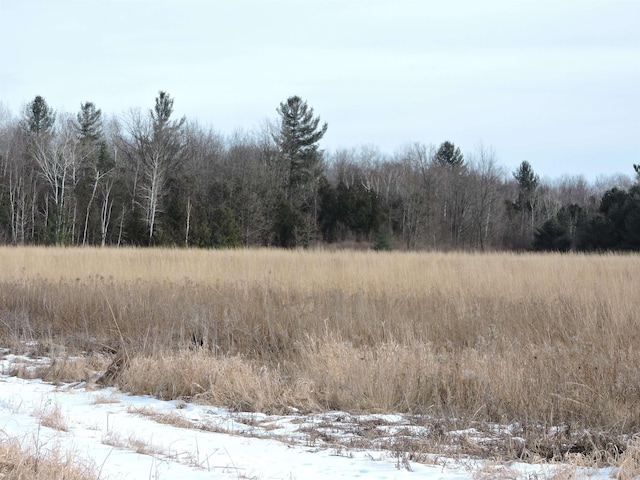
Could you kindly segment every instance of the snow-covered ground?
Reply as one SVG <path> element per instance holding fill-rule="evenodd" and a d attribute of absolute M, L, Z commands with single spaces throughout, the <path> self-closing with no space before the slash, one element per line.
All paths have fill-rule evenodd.
<path fill-rule="evenodd" d="M 180 401 L 162 401 L 146 396 L 133 396 L 110 389 L 96 389 L 83 383 L 56 386 L 37 380 L 27 380 L 6 375 L 12 362 L 24 359 L 6 354 L 0 361 L 0 435 L 17 438 L 26 445 L 36 445 L 41 453 L 51 449 L 64 449 L 93 464 L 101 479 L 119 480 L 154 479 L 299 479 L 457 479 L 478 478 L 551 478 L 557 466 L 521 464 L 489 466 L 481 461 L 435 455 L 416 463 L 408 453 L 390 447 L 393 443 L 384 440 L 401 435 L 420 436 L 427 427 L 413 425 L 403 415 L 377 415 L 355 416 L 342 412 L 303 415 L 292 412 L 289 416 L 231 412 L 223 408 L 190 404 Z M 580 471 L 580 478 L 604 479 L 610 477 L 611 469 Z M 362 429 L 371 429 L 376 434 L 368 436 L 374 440 L 364 444 Z M 57 428 L 45 426 L 57 419 Z"/>

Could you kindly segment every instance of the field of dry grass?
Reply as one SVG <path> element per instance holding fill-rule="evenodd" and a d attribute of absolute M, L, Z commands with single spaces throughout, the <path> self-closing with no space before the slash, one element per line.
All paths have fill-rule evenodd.
<path fill-rule="evenodd" d="M 566 437 L 585 428 L 619 440 L 640 430 L 640 255 L 522 255 L 502 253 L 401 253 L 253 250 L 232 251 L 109 249 L 0 248 L 0 345 L 23 351 L 26 345 L 61 358 L 76 354 L 109 355 L 114 366 L 105 380 L 131 392 L 224 405 L 243 410 L 280 411 L 292 407 L 305 411 L 337 409 L 355 412 L 407 412 L 471 422 L 495 422 L 518 425 L 523 438 L 536 438 L 558 425 Z"/>
<path fill-rule="evenodd" d="M 43 448 L 36 442 L 26 438 L 20 439 L 10 438 L 0 435 L 0 479 L 5 480 L 93 480 L 99 478 L 96 466 L 86 464 L 80 454 L 66 452 L 53 448 Z"/>

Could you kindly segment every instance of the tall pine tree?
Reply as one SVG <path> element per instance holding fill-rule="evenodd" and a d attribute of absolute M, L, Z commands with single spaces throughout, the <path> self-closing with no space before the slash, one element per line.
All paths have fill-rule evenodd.
<path fill-rule="evenodd" d="M 283 159 L 287 162 L 289 169 L 288 175 L 287 196 L 290 201 L 296 190 L 303 187 L 314 177 L 315 171 L 320 159 L 320 153 L 318 149 L 318 143 L 324 135 L 328 127 L 326 122 L 320 125 L 320 117 L 314 117 L 314 110 L 307 105 L 299 96 L 291 96 L 286 102 L 282 102 L 277 110 L 281 118 L 280 129 L 278 133 L 274 138 Z"/>
<path fill-rule="evenodd" d="M 319 117 L 314 116 L 314 110 L 298 96 L 293 96 L 282 102 L 277 110 L 281 118 L 279 131 L 273 137 L 277 147 L 282 173 L 286 177 L 284 182 L 285 194 L 275 207 L 274 225 L 273 227 L 276 244 L 289 247 L 301 244 L 308 245 L 317 234 L 318 202 L 318 191 L 322 175 L 321 160 L 322 156 L 318 143 L 327 131 L 328 126 L 326 122 L 321 124 Z"/>
<path fill-rule="evenodd" d="M 43 96 L 37 95 L 34 100 L 28 103 L 25 109 L 24 116 L 24 121 L 27 131 L 28 131 L 37 135 L 52 133 L 55 122 L 55 112 L 50 108 Z"/>
<path fill-rule="evenodd" d="M 444 141 L 440 146 L 435 156 L 437 163 L 445 167 L 452 168 L 462 166 L 464 163 L 464 157 L 461 152 L 459 147 L 456 147 L 454 143 L 448 141 Z"/>
<path fill-rule="evenodd" d="M 80 112 L 76 116 L 76 121 L 73 123 L 79 138 L 83 141 L 95 142 L 101 139 L 102 135 L 102 113 L 100 109 L 97 109 L 93 102 L 86 102 L 81 104 Z"/>
<path fill-rule="evenodd" d="M 535 174 L 529 162 L 523 161 L 513 175 L 518 184 L 518 196 L 515 203 L 512 206 L 514 210 L 520 214 L 520 233 L 522 246 L 528 247 L 533 238 L 535 220 L 537 197 L 537 189 L 540 181 L 539 176 Z"/>

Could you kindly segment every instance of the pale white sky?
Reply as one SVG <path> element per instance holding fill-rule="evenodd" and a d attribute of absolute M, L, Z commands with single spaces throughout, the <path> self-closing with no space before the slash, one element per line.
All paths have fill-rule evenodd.
<path fill-rule="evenodd" d="M 175 100 L 175 112 L 226 135 L 236 129 L 257 130 L 264 119 L 277 119 L 277 105 L 291 95 L 302 96 L 330 126 L 321 146 L 328 150 L 372 144 L 391 154 L 412 142 L 439 144 L 450 139 L 468 153 L 480 142 L 496 149 L 499 163 L 511 171 L 526 159 L 541 176 L 586 175 L 589 179 L 618 172 L 633 174 L 632 163 L 640 163 L 640 1 L 636 0 L 193 0 L 0 0 L 0 101 L 15 114 L 36 95 L 41 95 L 56 109 L 76 113 L 82 101 L 93 101 L 104 113 L 118 115 L 133 107 L 151 108 L 159 90 L 166 90 Z"/>

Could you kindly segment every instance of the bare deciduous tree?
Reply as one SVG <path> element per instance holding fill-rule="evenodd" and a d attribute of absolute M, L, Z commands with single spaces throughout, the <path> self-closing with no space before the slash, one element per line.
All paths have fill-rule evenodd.
<path fill-rule="evenodd" d="M 162 203 L 169 177 L 182 162 L 186 145 L 183 130 L 185 119 L 171 120 L 171 116 L 173 112 L 173 100 L 166 92 L 160 91 L 156 101 L 155 108 L 151 110 L 148 118 L 143 118 L 139 112 L 131 112 L 130 118 L 126 127 L 128 131 L 128 138 L 124 138 L 124 148 L 135 161 L 133 180 L 133 202 L 137 198 L 144 212 L 149 244 L 153 243 L 157 220 L 157 216 L 162 210 Z"/>
<path fill-rule="evenodd" d="M 80 142 L 75 133 L 70 119 L 65 119 L 62 123 L 60 130 L 55 136 L 39 136 L 33 140 L 34 158 L 40 170 L 40 174 L 45 181 L 49 188 L 49 194 L 45 199 L 46 210 L 45 221 L 49 222 L 48 200 L 52 199 L 54 208 L 53 240 L 57 243 L 70 241 L 69 235 L 73 236 L 73 222 L 69 220 L 75 210 L 66 210 L 69 204 L 68 197 L 77 183 L 78 179 L 78 173 L 81 164 L 86 158 L 87 154 L 80 147 Z"/>
<path fill-rule="evenodd" d="M 473 179 L 472 195 L 473 199 L 471 203 L 473 214 L 472 214 L 474 245 L 484 251 L 490 237 L 491 230 L 495 228 L 496 219 L 498 218 L 500 201 L 499 188 L 505 173 L 503 169 L 499 167 L 497 163 L 495 150 L 480 143 L 471 157 L 471 167 Z"/>

